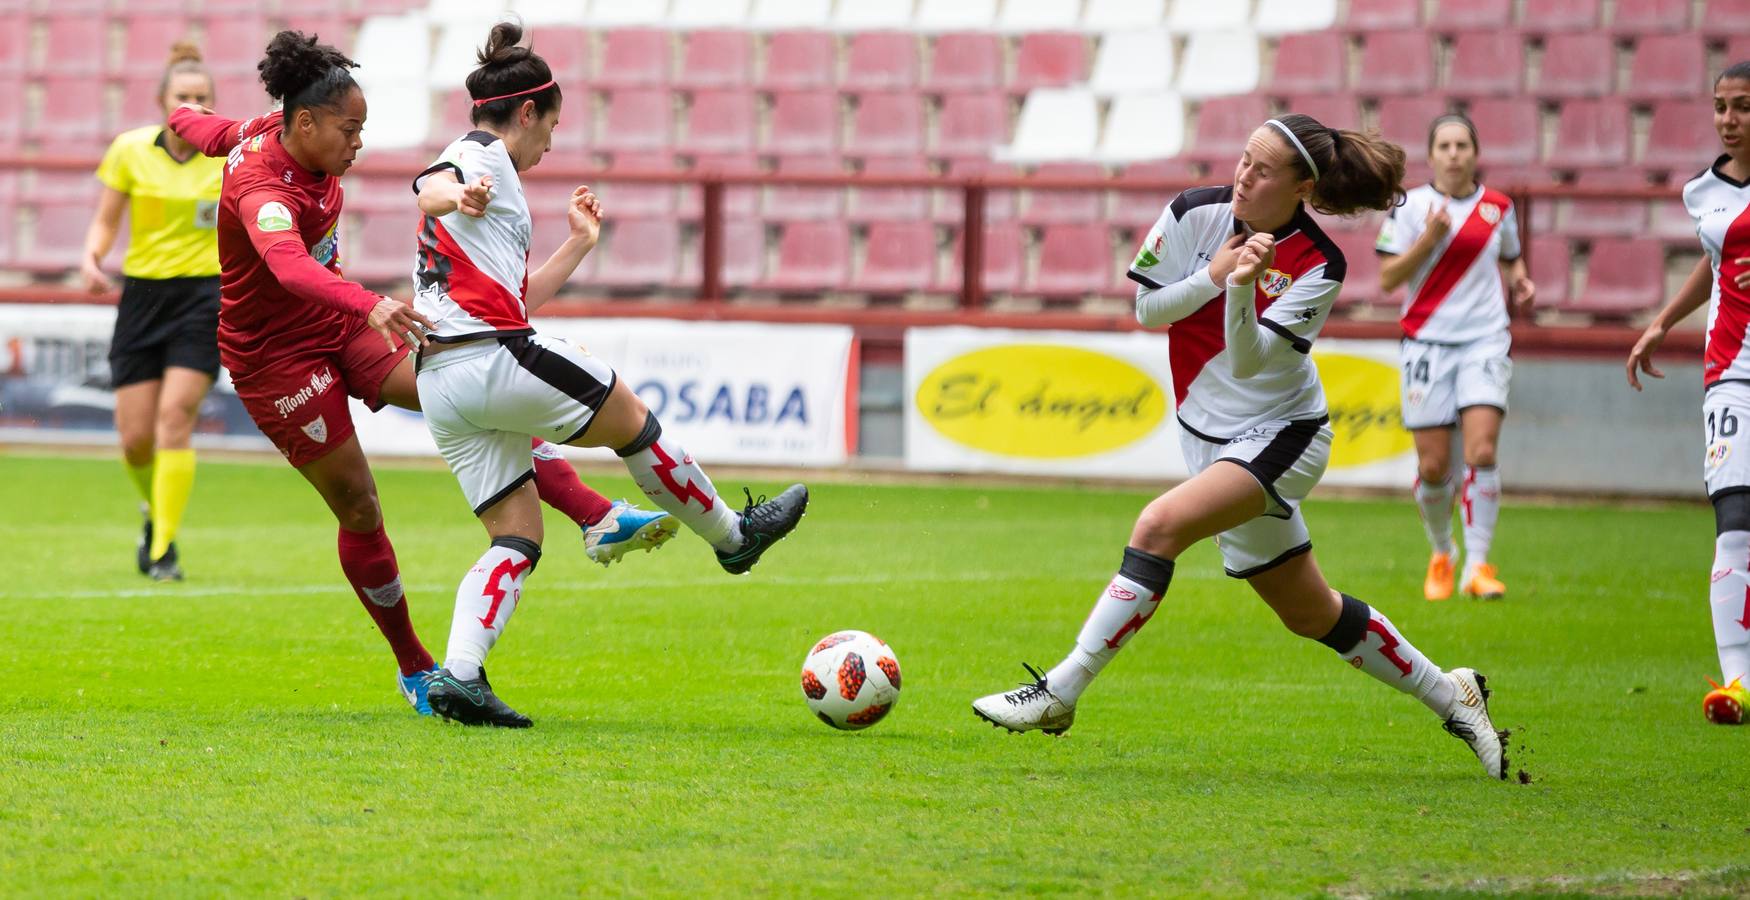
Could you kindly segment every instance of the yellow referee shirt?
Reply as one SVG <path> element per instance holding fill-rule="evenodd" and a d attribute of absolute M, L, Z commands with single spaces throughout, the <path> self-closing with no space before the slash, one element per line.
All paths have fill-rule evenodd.
<path fill-rule="evenodd" d="M 105 185 L 129 196 L 129 243 L 123 263 L 123 275 L 145 279 L 216 276 L 220 273 L 216 228 L 217 208 L 221 190 L 224 159 L 205 157 L 197 151 L 187 162 L 177 162 L 166 148 L 163 126 L 147 126 L 122 133 L 111 143 L 97 171 L 97 178 Z"/>

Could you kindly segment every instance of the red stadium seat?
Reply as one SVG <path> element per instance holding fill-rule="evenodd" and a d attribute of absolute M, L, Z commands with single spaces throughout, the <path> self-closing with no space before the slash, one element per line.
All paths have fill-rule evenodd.
<path fill-rule="evenodd" d="M 22 133 L 25 138 L 37 141 L 57 153 L 65 153 L 78 149 L 101 150 L 113 136 L 109 133 L 104 80 L 96 77 L 57 77 L 43 80 L 43 107 L 36 121 Z"/>
<path fill-rule="evenodd" d="M 738 154 L 720 155 L 704 154 L 696 157 L 692 168 L 694 172 L 711 171 L 734 175 L 759 174 L 762 170 L 758 158 L 752 154 Z M 726 185 L 724 189 L 724 215 L 726 220 L 751 218 L 757 215 L 759 188 L 751 186 Z M 687 220 L 698 220 L 702 214 L 702 191 L 697 186 L 682 185 L 679 216 Z"/>
<path fill-rule="evenodd" d="M 107 20 L 99 15 L 84 15 L 64 14 L 51 17 L 45 22 L 46 36 L 39 68 L 42 73 L 59 78 L 98 75 L 107 68 Z M 166 56 L 167 47 L 156 56 L 161 68 Z M 29 28 L 19 28 L 28 34 Z"/>
<path fill-rule="evenodd" d="M 1374 248 L 1378 234 L 1378 228 L 1324 219 L 1323 224 L 1328 235 L 1337 246 L 1346 261 L 1346 272 L 1338 299 L 1338 303 L 1355 303 L 1371 305 L 1396 302 L 1396 298 L 1383 294 L 1379 281 L 1380 260 Z"/>
<path fill-rule="evenodd" d="M 1750 0 L 1707 0 L 1704 12 L 1700 21 L 1700 26 L 1710 39 L 1729 39 L 1743 37 L 1746 23 L 1750 23 Z M 1728 57 L 1727 64 L 1745 59 L 1744 55 Z"/>
<path fill-rule="evenodd" d="M 1664 101 L 1654 105 L 1645 155 L 1641 162 L 1644 167 L 1671 172 L 1683 179 L 1705 167 L 1720 151 L 1718 134 L 1714 127 L 1711 108 L 1692 99 Z"/>
<path fill-rule="evenodd" d="M 1104 221 L 1104 192 L 1096 190 L 1051 190 L 1031 189 L 1027 191 L 1021 217 L 1022 224 L 1035 225 L 1047 225 L 1063 223 L 1088 223 Z M 1062 162 L 1041 164 L 1032 173 L 1041 178 L 1058 177 L 1104 179 L 1107 171 L 1101 166 L 1093 163 Z"/>
<path fill-rule="evenodd" d="M 366 213 L 408 211 L 414 196 L 409 189 L 412 179 L 401 172 L 385 174 L 365 174 L 349 173 L 345 178 L 345 206 L 348 211 Z"/>
<path fill-rule="evenodd" d="M 1439 0 L 1436 10 L 1429 23 L 1431 29 L 1441 32 L 1452 32 L 1476 29 L 1508 29 L 1511 25 L 1513 0 Z"/>
<path fill-rule="evenodd" d="M 675 86 L 696 91 L 738 88 L 751 84 L 753 65 L 753 37 L 749 32 L 702 30 L 686 34 L 679 70 L 674 80 Z"/>
<path fill-rule="evenodd" d="M 45 169 L 36 169 L 25 187 L 18 192 L 18 198 L 26 204 L 95 203 L 102 190 L 102 186 L 91 171 L 76 169 Z"/>
<path fill-rule="evenodd" d="M 1728 40 L 1724 60 L 1724 65 L 1729 66 L 1739 62 L 1750 61 L 1750 34 L 1738 34 Z"/>
<path fill-rule="evenodd" d="M 1346 79 L 1347 46 L 1345 38 L 1338 32 L 1314 32 L 1283 37 L 1277 49 L 1271 86 L 1276 93 L 1300 95 L 1342 92 Z"/>
<path fill-rule="evenodd" d="M 1555 142 L 1545 163 L 1553 167 L 1568 169 L 1592 169 L 1619 166 L 1628 164 L 1632 132 L 1629 108 L 1623 100 L 1572 100 L 1562 107 L 1558 120 Z"/>
<path fill-rule="evenodd" d="M 842 86 L 846 91 L 873 91 L 908 90 L 917 87 L 920 67 L 917 35 L 907 32 L 868 32 L 853 35 L 850 40 Z"/>
<path fill-rule="evenodd" d="M 1605 96 L 1611 93 L 1616 72 L 1614 44 L 1608 36 L 1596 33 L 1555 35 L 1547 39 L 1535 92 L 1539 97 L 1560 98 L 1585 98 Z"/>
<path fill-rule="evenodd" d="M 1021 39 L 1017 50 L 1015 73 L 1009 85 L 1013 91 L 1026 91 L 1042 87 L 1067 87 L 1086 81 L 1088 77 L 1089 55 L 1087 38 L 1080 34 L 1046 32 L 1026 34 Z"/>
<path fill-rule="evenodd" d="M 1014 293 L 1021 289 L 1026 258 L 1025 235 L 1022 227 L 1015 223 L 1004 222 L 987 224 L 984 229 L 983 245 L 984 257 L 981 279 L 982 286 L 986 292 L 994 294 Z M 937 289 L 946 292 L 959 291 L 963 278 L 962 264 L 964 248 L 964 233 L 957 230 L 954 238 L 950 263 Z"/>
<path fill-rule="evenodd" d="M 162 71 L 156 74 L 136 76 L 122 82 L 122 101 L 119 110 L 110 123 L 115 130 L 122 130 L 162 123 L 166 115 L 160 104 L 160 80 L 162 76 Z"/>
<path fill-rule="evenodd" d="M 788 92 L 776 94 L 772 108 L 769 133 L 764 150 L 771 153 L 796 156 L 837 152 L 840 132 L 840 102 L 837 93 L 821 92 Z"/>
<path fill-rule="evenodd" d="M 1285 112 L 1308 115 L 1329 127 L 1359 130 L 1362 123 L 1359 98 L 1346 92 L 1336 92 L 1287 97 L 1282 100 Z"/>
<path fill-rule="evenodd" d="M 666 150 L 671 146 L 674 114 L 671 94 L 665 89 L 626 89 L 609 94 L 603 134 L 596 148 L 613 153 L 634 153 Z"/>
<path fill-rule="evenodd" d="M 397 282 L 411 280 L 414 267 L 420 216 L 410 205 L 400 210 L 348 215 L 341 225 L 344 242 L 340 258 L 341 267 L 347 278 L 369 283 Z"/>
<path fill-rule="evenodd" d="M 1529 253 L 1529 274 L 1537 288 L 1537 303 L 1541 306 L 1559 309 L 1566 308 L 1570 302 L 1572 283 L 1572 257 L 1569 243 L 1563 236 L 1546 234 L 1532 236 L 1524 246 Z"/>
<path fill-rule="evenodd" d="M 247 75 L 215 76 L 215 88 L 221 110 L 239 117 L 258 115 L 269 111 L 274 102 L 267 94 L 259 78 L 253 73 Z M 366 138 L 366 146 L 370 146 L 370 139 Z"/>
<path fill-rule="evenodd" d="M 863 267 L 853 286 L 873 293 L 902 294 L 920 290 L 937 283 L 936 268 L 938 248 L 935 227 L 931 222 L 878 222 L 870 226 L 867 237 Z"/>
<path fill-rule="evenodd" d="M 766 225 L 756 220 L 731 220 L 725 224 L 723 240 L 724 263 L 721 275 L 723 284 L 730 287 L 745 287 L 758 283 L 763 279 L 766 266 Z M 696 283 L 699 273 L 698 264 L 694 264 L 690 273 Z"/>
<path fill-rule="evenodd" d="M 1348 15 L 1344 23 L 1345 29 L 1355 32 L 1366 32 L 1396 29 L 1411 29 L 1421 26 L 1420 2 L 1405 2 L 1401 0 L 1351 0 Z"/>
<path fill-rule="evenodd" d="M 1618 34 L 1635 35 L 1664 32 L 1686 31 L 1690 28 L 1691 0 L 1617 0 L 1610 29 Z"/>
<path fill-rule="evenodd" d="M 1479 96 L 1512 96 L 1522 92 L 1526 65 L 1523 39 L 1511 30 L 1460 34 L 1454 40 L 1446 90 L 1451 95 L 1472 97 Z"/>
<path fill-rule="evenodd" d="M 1022 173 L 1012 164 L 996 163 L 984 158 L 950 160 L 947 173 L 951 179 L 976 177 L 989 178 L 1016 178 Z M 986 222 L 1008 222 L 1016 219 L 1019 191 L 1006 189 L 987 189 L 984 198 L 984 215 Z M 937 195 L 936 219 L 941 222 L 960 223 L 964 221 L 965 195 L 959 191 L 939 191 Z"/>
<path fill-rule="evenodd" d="M 784 31 L 771 34 L 767 46 L 764 69 L 759 82 L 760 88 L 770 91 L 829 89 L 836 85 L 837 50 L 836 41 L 832 34 L 816 31 Z"/>
<path fill-rule="evenodd" d="M 1096 224 L 1062 224 L 1045 227 L 1041 239 L 1038 266 L 1028 286 L 1028 291 L 1051 297 L 1074 297 L 1101 292 L 1109 285 L 1115 263 L 1109 230 L 1104 223 Z"/>
<path fill-rule="evenodd" d="M 1693 249 L 1697 239 L 1694 222 L 1688 213 L 1680 197 L 1671 197 L 1651 203 L 1649 233 L 1669 245 L 1677 245 L 1687 249 Z"/>
<path fill-rule="evenodd" d="M 1499 99 L 1480 99 L 1471 104 L 1470 117 L 1478 129 L 1482 161 L 1489 166 L 1526 166 L 1536 163 L 1540 157 L 1540 113 L 1536 102 L 1528 98 L 1515 97 Z"/>
<path fill-rule="evenodd" d="M 562 89 L 569 87 L 576 88 L 592 80 L 589 32 L 582 28 L 558 26 L 542 26 L 531 29 L 530 44 L 548 64 L 553 76 L 560 84 Z M 568 113 L 573 98 L 568 97 L 566 105 Z"/>
<path fill-rule="evenodd" d="M 794 185 L 776 185 L 767 189 L 764 216 L 770 221 L 779 222 L 805 220 L 836 220 L 844 215 L 845 188 Z M 846 169 L 837 157 L 817 156 L 779 158 L 775 174 L 804 175 L 842 175 Z"/>
<path fill-rule="evenodd" d="M 794 293 L 839 289 L 846 284 L 850 267 L 850 238 L 847 225 L 841 221 L 817 221 L 813 222 L 792 222 L 785 226 L 779 241 L 776 265 L 769 279 L 756 287 L 777 292 Z"/>
<path fill-rule="evenodd" d="M 942 157 L 988 157 L 994 148 L 1008 141 L 1012 106 L 1007 98 L 996 94 L 978 93 L 974 94 L 953 94 L 945 97 L 938 117 L 935 144 L 931 152 Z"/>
<path fill-rule="evenodd" d="M 1698 33 L 1645 36 L 1637 42 L 1630 73 L 1624 94 L 1632 100 L 1643 101 L 1670 99 L 1696 98 L 1710 87 L 1706 66 L 1707 60 L 1707 45 Z"/>
<path fill-rule="evenodd" d="M 8 77 L 0 77 L 0 152 L 16 152 L 25 128 L 26 112 L 24 85 L 22 81 Z"/>
<path fill-rule="evenodd" d="M 206 64 L 216 76 L 239 75 L 257 75 L 257 67 L 273 32 L 265 19 L 250 15 L 223 16 L 210 16 L 204 20 L 201 46 Z"/>
<path fill-rule="evenodd" d="M 602 240 L 603 247 L 591 255 L 601 254 L 592 279 L 595 284 L 609 288 L 653 288 L 667 286 L 675 281 L 676 263 L 680 256 L 680 224 L 669 217 L 648 219 L 612 217 Z"/>
<path fill-rule="evenodd" d="M 134 15 L 125 20 L 123 55 L 114 72 L 124 77 L 157 78 L 162 76 L 170 47 L 176 42 L 191 36 L 191 29 L 188 21 L 181 15 Z M 26 33 L 27 29 L 15 29 Z"/>
<path fill-rule="evenodd" d="M 1557 224 L 1562 235 L 1573 238 L 1630 237 L 1644 232 L 1648 225 L 1648 204 L 1645 200 L 1573 198 L 1557 201 Z M 1581 173 L 1575 184 L 1590 188 L 1643 188 L 1649 185 L 1637 170 L 1609 169 Z M 1551 202 L 1545 198 L 1540 205 Z"/>
<path fill-rule="evenodd" d="M 670 79 L 671 49 L 669 31 L 634 28 L 607 31 L 603 43 L 601 68 L 592 86 L 610 90 L 630 88 L 667 86 Z"/>
<path fill-rule="evenodd" d="M 433 118 L 426 145 L 435 151 L 448 146 L 452 142 L 473 130 L 475 126 L 471 121 L 472 100 L 465 88 L 446 92 L 439 99 L 438 114 Z M 561 113 L 562 118 L 569 118 L 571 110 L 562 108 Z"/>
<path fill-rule="evenodd" d="M 1397 97 L 1381 100 L 1378 113 L 1378 127 L 1383 137 L 1404 147 L 1408 158 L 1419 159 L 1426 156 L 1428 129 L 1433 120 L 1449 111 L 1448 102 L 1437 97 Z"/>
<path fill-rule="evenodd" d="M 1660 243 L 1639 238 L 1600 240 L 1593 243 L 1587 266 L 1585 289 L 1567 305 L 1569 309 L 1612 318 L 1627 317 L 1656 307 L 1662 299 L 1664 283 L 1664 250 Z"/>
<path fill-rule="evenodd" d="M 1222 171 L 1240 156 L 1251 133 L 1269 118 L 1270 110 L 1264 97 L 1256 95 L 1214 98 L 1203 102 L 1197 112 L 1197 139 L 1189 154 L 1197 159 L 1210 161 L 1218 171 Z"/>
<path fill-rule="evenodd" d="M 857 221 L 926 221 L 930 219 L 931 193 L 925 188 L 858 188 L 855 194 L 852 218 Z M 895 175 L 928 177 L 933 174 L 931 168 L 925 160 L 919 157 L 877 157 L 864 160 L 862 172 L 869 175 Z"/>
<path fill-rule="evenodd" d="M 617 181 L 612 177 L 617 173 L 674 171 L 680 168 L 667 150 L 618 153 L 612 159 L 605 178 L 595 186 L 609 215 L 632 218 L 673 216 L 676 208 L 676 184 L 656 182 Z"/>
<path fill-rule="evenodd" d="M 857 157 L 921 155 L 924 148 L 924 108 L 919 95 L 908 93 L 879 93 L 860 95 L 853 120 L 852 136 L 846 150 Z"/>
<path fill-rule="evenodd" d="M 1371 32 L 1365 36 L 1355 85 L 1357 92 L 1369 95 L 1418 94 L 1426 93 L 1434 87 L 1435 71 L 1432 45 L 1429 34 L 1423 31 Z"/>
<path fill-rule="evenodd" d="M 1522 31 L 1537 34 L 1590 31 L 1600 26 L 1602 0 L 1526 0 L 1520 24 Z"/>
<path fill-rule="evenodd" d="M 30 62 L 32 39 L 31 29 L 27 27 L 0 28 L 0 76 L 17 76 L 25 73 Z M 160 66 L 164 60 L 158 59 Z"/>
<path fill-rule="evenodd" d="M 15 253 L 17 267 L 36 272 L 57 272 L 77 269 L 83 256 L 84 239 L 92 214 L 92 206 L 88 201 L 72 202 L 63 201 L 37 205 L 28 251 L 21 247 Z"/>
<path fill-rule="evenodd" d="M 679 149 L 694 154 L 726 154 L 750 152 L 754 149 L 757 126 L 757 97 L 749 90 L 706 90 L 694 94 L 688 116 L 688 132 Z"/>
<path fill-rule="evenodd" d="M 1004 79 L 1004 58 L 1001 38 L 994 33 L 946 33 L 936 39 L 924 84 L 926 90 L 938 93 L 992 91 L 1002 88 Z"/>
<path fill-rule="evenodd" d="M 1111 221 L 1119 225 L 1145 229 L 1151 226 L 1178 191 L 1162 193 L 1127 190 L 1113 192 L 1115 198 Z M 1138 180 L 1178 180 L 1190 185 L 1211 181 L 1220 182 L 1226 173 L 1214 173 L 1208 178 L 1200 177 L 1196 166 L 1187 159 L 1176 159 L 1132 164 L 1124 169 L 1116 179 L 1119 183 Z"/>

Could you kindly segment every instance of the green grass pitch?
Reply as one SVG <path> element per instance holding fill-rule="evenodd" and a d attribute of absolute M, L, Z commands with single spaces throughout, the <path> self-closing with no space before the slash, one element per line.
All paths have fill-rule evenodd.
<path fill-rule="evenodd" d="M 1667 508 L 1508 505 L 1496 547 L 1510 601 L 1426 603 L 1419 596 L 1425 545 L 1410 502 L 1313 501 L 1308 510 L 1321 563 L 1335 585 L 1381 607 L 1438 665 L 1473 665 L 1491 677 L 1497 725 L 1514 730 L 1514 762 L 1533 782 L 1495 783 L 1419 704 L 1358 674 L 1320 645 L 1290 636 L 1244 586 L 1221 576 L 1212 546 L 1189 552 L 1163 609 L 1085 698 L 1067 738 L 1000 734 L 971 715 L 968 702 L 1060 657 L 1112 570 L 1145 494 L 1097 489 L 816 484 L 809 518 L 747 578 L 725 577 L 691 536 L 605 571 L 586 563 L 576 530 L 550 514 L 546 555 L 489 667 L 500 693 L 538 723 L 522 733 L 472 730 L 416 718 L 392 689 L 393 659 L 338 573 L 332 520 L 296 474 L 279 463 L 203 463 L 181 546 L 189 581 L 154 587 L 133 570 L 134 500 L 115 460 L 0 454 L 0 534 L 8 562 L 0 593 L 0 893 L 41 895 L 716 894 L 1059 892 L 1278 894 L 1750 891 L 1742 848 L 1750 841 L 1750 730 L 1706 725 L 1699 704 L 1715 665 L 1706 602 L 1712 519 L 1703 503 Z M 455 584 L 484 542 L 446 471 L 379 467 L 383 503 L 422 637 L 441 657 Z M 867 733 L 834 733 L 807 714 L 797 681 L 810 642 L 840 628 L 868 629 L 892 643 L 904 668 L 904 694 L 893 715 Z M 613 497 L 632 489 L 618 474 L 593 480 Z"/>

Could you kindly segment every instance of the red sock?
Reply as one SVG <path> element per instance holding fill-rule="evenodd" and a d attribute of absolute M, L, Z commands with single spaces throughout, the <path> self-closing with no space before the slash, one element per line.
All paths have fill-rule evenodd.
<path fill-rule="evenodd" d="M 411 623 L 392 545 L 380 525 L 374 532 L 360 533 L 340 529 L 338 533 L 338 552 L 342 569 L 362 604 L 392 648 L 403 676 L 431 669 L 435 662 L 420 641 Z"/>
<path fill-rule="evenodd" d="M 532 455 L 536 486 L 541 501 L 563 513 L 581 527 L 597 524 L 607 515 L 612 503 L 583 483 L 570 463 L 559 454 L 557 447 L 539 438 L 532 438 Z"/>

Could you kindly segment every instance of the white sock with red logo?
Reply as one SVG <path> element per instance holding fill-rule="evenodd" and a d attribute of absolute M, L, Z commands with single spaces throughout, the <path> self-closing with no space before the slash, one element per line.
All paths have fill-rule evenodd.
<path fill-rule="evenodd" d="M 1450 475 L 1442 483 L 1434 484 L 1418 479 L 1414 489 L 1414 496 L 1421 519 L 1432 548 L 1435 552 L 1449 556 L 1454 554 L 1452 513 L 1455 493 Z"/>
<path fill-rule="evenodd" d="M 1357 599 L 1343 593 L 1340 617 L 1328 634 L 1319 640 L 1337 652 L 1353 665 L 1378 680 L 1416 697 L 1438 715 L 1445 717 L 1454 699 L 1455 687 L 1449 678 L 1401 635 L 1386 616 Z"/>
<path fill-rule="evenodd" d="M 1501 485 L 1498 468 L 1489 467 L 1469 467 L 1465 481 L 1464 510 L 1465 571 L 1467 576 L 1486 563 L 1499 515 Z"/>
<path fill-rule="evenodd" d="M 741 549 L 744 540 L 740 527 L 740 516 L 721 499 L 709 478 L 677 442 L 662 438 L 661 428 L 653 414 L 647 417 L 643 431 L 631 444 L 617 450 L 638 486 L 650 499 L 720 551 L 728 553 Z"/>
<path fill-rule="evenodd" d="M 1116 655 L 1119 649 L 1154 615 L 1170 583 L 1174 562 L 1127 546 L 1119 573 L 1113 577 L 1088 616 L 1069 655 L 1046 674 L 1046 682 L 1050 691 L 1066 704 L 1074 705 L 1093 679 Z"/>
<path fill-rule="evenodd" d="M 1723 532 L 1716 537 L 1716 550 L 1710 587 L 1710 604 L 1722 676 L 1721 685 L 1728 685 L 1737 677 L 1750 682 L 1750 570 L 1750 532 L 1736 530 Z"/>
<path fill-rule="evenodd" d="M 498 639 L 518 604 L 523 583 L 540 559 L 540 547 L 533 542 L 521 537 L 498 537 L 468 572 L 459 585 L 444 666 L 459 680 L 470 680 L 478 677 L 485 658 Z"/>

